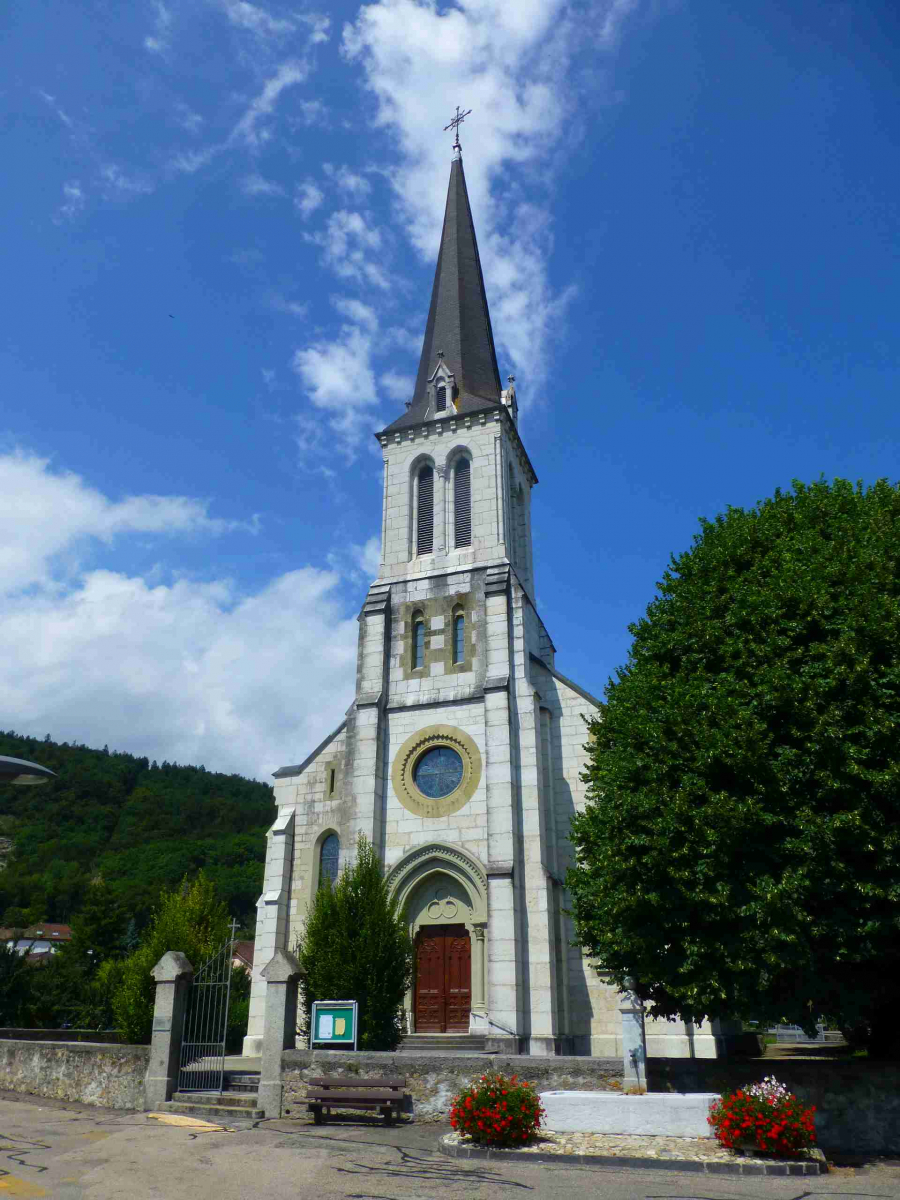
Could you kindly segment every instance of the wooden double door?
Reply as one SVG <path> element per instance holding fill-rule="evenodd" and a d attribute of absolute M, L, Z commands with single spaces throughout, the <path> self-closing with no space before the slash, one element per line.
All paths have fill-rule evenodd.
<path fill-rule="evenodd" d="M 471 1003 L 471 948 L 470 937 L 465 925 L 427 926 L 417 934 L 416 946 L 415 1023 L 416 1032 L 468 1032 Z"/>

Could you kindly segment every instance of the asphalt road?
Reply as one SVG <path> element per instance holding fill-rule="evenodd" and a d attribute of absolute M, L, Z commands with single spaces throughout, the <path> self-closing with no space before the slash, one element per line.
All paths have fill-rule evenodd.
<path fill-rule="evenodd" d="M 226 1129 L 164 1124 L 144 1113 L 126 1113 L 2 1094 L 0 1101 L 0 1200 L 10 1197 L 53 1197 L 62 1200 L 156 1200 L 245 1200 L 262 1196 L 269 1200 L 555 1200 L 589 1194 L 615 1200 L 816 1200 L 833 1196 L 853 1200 L 900 1199 L 900 1164 L 877 1164 L 864 1169 L 846 1168 L 820 1178 L 770 1179 L 710 1179 L 669 1171 L 633 1171 L 457 1161 L 440 1155 L 435 1148 L 442 1126 L 410 1123 L 387 1129 L 379 1119 L 364 1118 L 317 1128 L 303 1120 L 236 1121 Z"/>

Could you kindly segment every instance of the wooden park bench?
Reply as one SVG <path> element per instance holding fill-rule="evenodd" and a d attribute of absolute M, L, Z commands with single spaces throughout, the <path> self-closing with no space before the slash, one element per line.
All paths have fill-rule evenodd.
<path fill-rule="evenodd" d="M 406 1082 L 405 1077 L 382 1077 L 359 1079 L 351 1077 L 315 1077 L 307 1080 L 307 1095 L 308 1111 L 313 1113 L 315 1125 L 322 1124 L 333 1108 L 343 1108 L 379 1111 L 385 1118 L 386 1124 L 391 1124 L 395 1115 L 399 1115 L 403 1101 Z"/>

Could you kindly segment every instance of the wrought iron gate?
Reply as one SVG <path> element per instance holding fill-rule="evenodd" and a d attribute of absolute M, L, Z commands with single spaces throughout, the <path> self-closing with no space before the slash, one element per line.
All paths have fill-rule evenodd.
<path fill-rule="evenodd" d="M 185 1010 L 178 1082 L 178 1090 L 184 1092 L 219 1092 L 223 1090 L 227 1032 L 232 972 L 233 950 L 236 924 L 233 920 L 230 937 L 215 954 L 200 967 L 191 983 Z"/>

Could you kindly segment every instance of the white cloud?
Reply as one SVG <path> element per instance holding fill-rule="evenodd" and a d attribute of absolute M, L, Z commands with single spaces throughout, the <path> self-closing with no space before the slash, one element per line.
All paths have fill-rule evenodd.
<path fill-rule="evenodd" d="M 162 54 L 169 48 L 172 23 L 172 14 L 160 0 L 153 5 L 155 16 L 153 33 L 144 39 L 144 47 L 149 53 Z"/>
<path fill-rule="evenodd" d="M 297 26 L 295 21 L 285 18 L 274 18 L 265 9 L 242 0 L 225 0 L 223 7 L 231 24 L 249 31 L 262 38 L 279 38 L 294 32 Z"/>
<path fill-rule="evenodd" d="M 333 339 L 322 338 L 295 352 L 292 365 L 313 405 L 323 413 L 318 420 L 309 414 L 298 415 L 298 446 L 306 465 L 318 470 L 325 445 L 321 430 L 324 422 L 338 442 L 339 449 L 349 461 L 355 457 L 361 442 L 370 431 L 372 411 L 380 401 L 372 361 L 378 327 L 377 316 L 372 308 L 353 298 L 335 298 L 332 303 L 347 320 Z"/>
<path fill-rule="evenodd" d="M 356 546 L 352 548 L 355 553 L 360 570 L 371 579 L 377 578 L 380 566 L 381 550 L 380 537 L 374 536 L 367 540 L 363 546 Z"/>
<path fill-rule="evenodd" d="M 324 163 L 323 168 L 325 173 L 340 189 L 356 199 L 363 198 L 371 192 L 371 183 L 361 175 L 352 171 L 348 166 L 344 165 L 337 167 L 330 163 Z"/>
<path fill-rule="evenodd" d="M 354 298 L 342 297 L 333 297 L 332 302 L 333 306 L 344 316 L 349 320 L 362 327 L 372 334 L 378 329 L 378 318 L 374 308 Z"/>
<path fill-rule="evenodd" d="M 188 106 L 181 101 L 176 105 L 175 114 L 176 120 L 181 127 L 193 134 L 198 134 L 205 124 L 205 120 L 202 115 L 194 111 Z"/>
<path fill-rule="evenodd" d="M 393 371 L 383 373 L 380 379 L 381 388 L 390 399 L 397 402 L 411 400 L 413 395 L 415 383 L 415 377 L 411 375 L 406 375 Z"/>
<path fill-rule="evenodd" d="M 129 195 L 150 194 L 154 189 L 148 179 L 134 175 L 128 175 L 118 166 L 114 164 L 106 164 L 99 169 L 103 187 L 107 197 L 112 196 L 120 197 Z"/>
<path fill-rule="evenodd" d="M 87 537 L 105 554 L 112 539 L 129 533 L 209 536 L 227 524 L 210 520 L 202 502 L 182 497 L 136 497 L 121 501 L 111 500 L 76 475 L 51 471 L 45 461 L 19 454 L 0 458 L 0 484 L 7 502 L 0 511 L 5 593 L 0 595 L 0 686 L 7 724 L 22 731 L 110 746 L 149 756 L 266 777 L 274 768 L 303 758 L 340 720 L 353 694 L 357 623 L 341 601 L 339 573 L 307 567 L 278 576 L 254 592 L 244 595 L 225 577 L 202 582 L 183 578 L 167 584 L 105 568 L 85 569 L 79 561 Z M 285 662 L 302 663 L 300 675 L 284 669 Z"/>
<path fill-rule="evenodd" d="M 307 219 L 323 203 L 324 193 L 312 182 L 307 181 L 296 186 L 294 204 L 303 219 Z"/>
<path fill-rule="evenodd" d="M 427 261 L 433 259 L 438 241 L 450 156 L 450 141 L 435 136 L 462 98 L 473 111 L 470 126 L 463 126 L 461 140 L 472 152 L 466 157 L 467 177 L 500 354 L 522 379 L 526 396 L 539 386 L 547 368 L 547 349 L 567 302 L 549 283 L 547 264 L 552 248 L 552 233 L 542 197 L 549 152 L 577 127 L 579 103 L 587 94 L 594 105 L 605 101 L 598 79 L 600 65 L 619 40 L 624 22 L 639 0 L 459 0 L 453 7 L 439 7 L 425 0 L 377 0 L 362 7 L 355 22 L 344 26 L 342 49 L 345 57 L 361 65 L 367 87 L 376 99 L 375 123 L 392 131 L 400 144 L 401 160 L 391 177 L 412 242 Z"/>
<path fill-rule="evenodd" d="M 206 503 L 185 497 L 144 495 L 111 501 L 74 473 L 54 471 L 48 460 L 21 452 L 0 455 L 0 491 L 5 503 L 0 507 L 0 560 L 4 565 L 0 581 L 0 593 L 9 595 L 36 584 L 46 588 L 65 579 L 98 542 L 110 545 L 116 538 L 136 533 L 176 535 L 219 534 L 239 528 L 249 529 L 253 526 L 209 517 Z"/>
<path fill-rule="evenodd" d="M 377 257 L 384 244 L 381 232 L 363 214 L 354 211 L 338 210 L 330 215 L 325 230 L 318 233 L 305 235 L 307 239 L 322 247 L 326 264 L 340 277 L 386 290 L 391 282 Z"/>
<path fill-rule="evenodd" d="M 244 114 L 233 129 L 228 141 L 232 143 L 242 141 L 252 148 L 258 148 L 272 137 L 271 131 L 265 121 L 273 112 L 282 93 L 288 88 L 303 82 L 307 77 L 309 69 L 307 64 L 295 59 L 280 64 L 273 75 L 267 80 L 260 92 L 249 105 Z"/>
<path fill-rule="evenodd" d="M 225 148 L 223 144 L 214 144 L 198 150 L 182 152 L 176 155 L 171 161 L 170 166 L 183 173 L 192 174 L 206 166 Z"/>
<path fill-rule="evenodd" d="M 257 172 L 243 178 L 240 183 L 241 191 L 248 196 L 285 197 L 287 193 L 283 186 L 274 181 L 265 178 Z"/>
<path fill-rule="evenodd" d="M 67 128 L 72 129 L 74 126 L 74 122 L 64 110 L 58 105 L 54 96 L 46 92 L 41 89 L 37 89 L 37 92 L 53 111 L 59 119 Z"/>
<path fill-rule="evenodd" d="M 85 199 L 83 190 L 79 181 L 75 180 L 69 180 L 63 186 L 64 203 L 57 209 L 57 221 L 64 219 L 70 220 L 80 214 L 84 207 Z"/>

